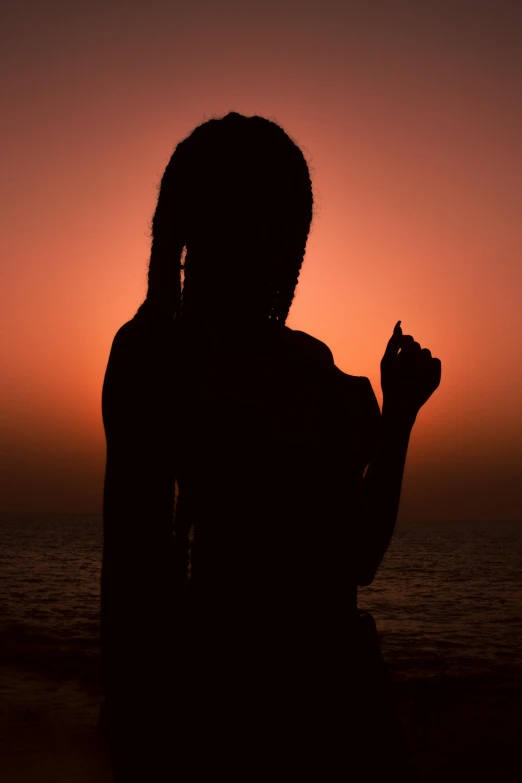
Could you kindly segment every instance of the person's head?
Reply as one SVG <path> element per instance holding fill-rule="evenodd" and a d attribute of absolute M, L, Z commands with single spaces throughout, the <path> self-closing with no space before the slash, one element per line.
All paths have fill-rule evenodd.
<path fill-rule="evenodd" d="M 178 144 L 162 177 L 157 205 L 152 222 L 152 244 L 149 268 L 147 297 L 139 312 L 150 312 L 163 318 L 202 317 L 221 323 L 276 321 L 285 323 L 293 297 L 303 259 L 313 211 L 313 196 L 308 166 L 301 150 L 276 123 L 257 116 L 247 117 L 233 112 L 220 119 L 212 119 L 195 128 L 189 136 Z"/>

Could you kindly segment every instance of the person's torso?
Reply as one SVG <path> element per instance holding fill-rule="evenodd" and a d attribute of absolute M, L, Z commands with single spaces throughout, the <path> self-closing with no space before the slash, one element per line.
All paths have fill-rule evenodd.
<path fill-rule="evenodd" d="M 363 424 L 357 411 L 358 379 L 340 372 L 325 345 L 306 334 L 285 328 L 260 344 L 236 346 L 212 338 L 204 367 L 180 416 L 184 417 L 182 456 L 177 482 L 193 527 L 192 566 L 192 590 L 208 595 L 209 599 L 239 600 L 238 585 L 251 602 L 268 605 L 270 599 L 293 603 L 332 600 L 352 600 L 354 589 L 351 560 L 354 555 L 352 540 L 357 511 L 359 481 L 367 461 Z"/>

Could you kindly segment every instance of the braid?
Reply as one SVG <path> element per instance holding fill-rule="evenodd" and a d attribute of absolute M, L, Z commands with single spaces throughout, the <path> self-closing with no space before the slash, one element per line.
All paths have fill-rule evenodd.
<path fill-rule="evenodd" d="M 247 295 L 265 311 L 265 319 L 284 323 L 290 309 L 304 256 L 313 210 L 313 192 L 308 167 L 302 151 L 278 124 L 259 116 L 248 117 L 232 112 L 220 119 L 212 119 L 196 127 L 189 136 L 178 144 L 165 170 L 160 185 L 157 205 L 152 222 L 152 239 L 146 298 L 137 314 L 169 321 L 180 317 L 184 310 L 185 291 L 181 281 L 182 255 L 186 248 L 185 266 L 191 286 L 201 291 L 206 279 L 212 274 L 212 297 L 222 295 L 223 307 L 228 309 Z M 260 216 L 259 230 L 265 230 L 272 237 L 270 254 L 274 257 L 268 287 L 259 291 L 259 276 L 254 268 L 250 274 L 250 292 L 235 283 L 234 264 L 229 262 L 231 272 L 228 285 L 220 284 L 201 252 L 193 252 L 191 245 L 204 240 L 212 254 L 212 236 L 218 232 L 225 219 L 244 208 L 243 191 L 253 198 Z M 275 223 L 270 220 L 269 204 L 278 218 Z M 284 216 L 285 233 L 281 235 L 281 216 Z M 221 252 L 228 262 L 227 247 L 222 247 Z M 248 258 L 252 251 L 246 247 L 244 257 Z"/>
<path fill-rule="evenodd" d="M 250 308 L 260 318 L 284 324 L 288 315 L 303 262 L 313 209 L 313 194 L 308 166 L 301 150 L 277 123 L 258 116 L 248 117 L 233 112 L 220 119 L 212 119 L 195 128 L 175 149 L 161 179 L 157 204 L 152 221 L 152 237 L 146 298 L 135 315 L 167 325 L 185 316 L 194 304 L 209 306 L 217 319 L 233 316 L 238 318 Z M 186 576 L 189 559 L 189 529 L 192 523 L 189 500 L 180 493 L 174 510 L 176 571 L 181 583 Z M 190 395 L 185 388 L 183 404 L 190 404 Z M 179 465 L 174 468 L 173 487 L 178 477 Z M 229 275 L 225 282 L 222 275 L 224 267 Z M 183 425 L 178 418 L 177 426 L 182 429 Z"/>
<path fill-rule="evenodd" d="M 186 239 L 185 234 L 183 209 L 178 196 L 177 183 L 183 165 L 183 146 L 186 140 L 178 145 L 167 166 L 161 180 L 157 204 L 152 221 L 152 239 L 148 275 L 148 285 L 146 298 L 138 310 L 138 314 L 162 320 L 170 320 L 179 314 L 181 298 L 181 260 Z"/>

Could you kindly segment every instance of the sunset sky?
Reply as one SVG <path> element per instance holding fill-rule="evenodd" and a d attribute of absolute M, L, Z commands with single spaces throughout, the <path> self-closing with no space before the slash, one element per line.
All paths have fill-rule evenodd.
<path fill-rule="evenodd" d="M 103 378 L 113 335 L 134 313 L 145 296 L 150 224 L 161 174 L 177 142 L 204 120 L 233 110 L 277 120 L 302 148 L 311 167 L 317 211 L 300 281 L 288 324 L 326 341 L 343 371 L 369 377 L 380 400 L 379 361 L 396 320 L 443 361 L 442 385 L 420 414 L 412 437 L 403 493 L 401 520 L 522 520 L 522 318 L 522 4 L 515 2 L 447 2 L 234 0 L 172 2 L 153 0 L 6 0 L 0 13 L 2 122 L 1 231 L 1 361 L 0 510 L 97 512 L 101 507 L 105 451 L 100 402 Z"/>

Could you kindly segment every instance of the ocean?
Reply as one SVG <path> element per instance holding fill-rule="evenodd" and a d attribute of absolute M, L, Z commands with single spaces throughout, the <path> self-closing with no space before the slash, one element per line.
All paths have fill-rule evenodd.
<path fill-rule="evenodd" d="M 372 612 L 379 630 L 383 652 L 394 680 L 406 682 L 411 679 L 494 680 L 498 687 L 522 684 L 522 523 L 429 523 L 400 524 L 372 586 L 359 590 L 359 607 Z M 99 600 L 102 537 L 101 517 L 95 515 L 3 514 L 0 518 L 0 665 L 53 680 L 68 680 L 96 692 L 100 687 Z"/>

